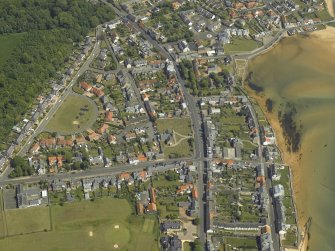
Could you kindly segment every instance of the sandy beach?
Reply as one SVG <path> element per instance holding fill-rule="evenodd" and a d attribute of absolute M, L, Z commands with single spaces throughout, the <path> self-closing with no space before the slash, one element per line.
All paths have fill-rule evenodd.
<path fill-rule="evenodd" d="M 326 0 L 327 7 L 329 12 L 332 17 L 334 17 L 334 4 L 333 0 Z"/>

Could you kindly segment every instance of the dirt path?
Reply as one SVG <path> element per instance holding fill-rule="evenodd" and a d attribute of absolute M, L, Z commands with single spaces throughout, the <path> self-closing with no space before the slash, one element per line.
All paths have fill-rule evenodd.
<path fill-rule="evenodd" d="M 178 133 L 174 131 L 173 132 L 173 138 L 175 143 L 167 147 L 174 147 L 180 144 L 182 141 L 193 137 L 191 136 L 186 136 Z M 181 137 L 182 138 L 177 141 L 176 138 L 176 134 L 177 135 Z"/>

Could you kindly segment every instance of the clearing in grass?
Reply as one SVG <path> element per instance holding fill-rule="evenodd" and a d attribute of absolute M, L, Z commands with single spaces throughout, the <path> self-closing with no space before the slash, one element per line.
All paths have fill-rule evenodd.
<path fill-rule="evenodd" d="M 51 207 L 51 211 L 53 226 L 53 231 L 36 233 L 27 235 L 20 235 L 12 237 L 8 237 L 0 241 L 0 246 L 7 250 L 32 250 L 36 251 L 43 250 L 61 250 L 65 249 L 70 250 L 139 250 L 158 251 L 158 245 L 155 239 L 157 235 L 154 231 L 146 232 L 142 231 L 145 221 L 145 217 L 134 216 L 128 201 L 123 199 L 101 198 L 94 201 L 85 201 L 75 202 L 61 206 L 57 205 Z M 154 220 L 154 228 L 158 231 L 156 228 L 157 223 Z M 34 217 L 38 217 L 37 213 Z"/>
<path fill-rule="evenodd" d="M 83 131 L 91 127 L 96 120 L 98 112 L 98 109 L 94 101 L 84 96 L 76 94 L 73 94 L 68 96 L 53 117 L 49 122 L 45 130 L 51 132 L 56 132 L 62 134 L 70 134 Z"/>

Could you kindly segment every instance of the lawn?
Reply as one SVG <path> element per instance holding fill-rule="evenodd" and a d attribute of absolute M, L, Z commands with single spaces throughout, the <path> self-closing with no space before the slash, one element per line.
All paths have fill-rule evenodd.
<path fill-rule="evenodd" d="M 0 38 L 0 66 L 6 62 L 10 57 L 12 53 L 17 47 L 19 45 L 25 34 L 26 33 L 15 33 L 17 34 L 1 35 Z"/>
<path fill-rule="evenodd" d="M 40 232 L 47 230 L 50 230 L 51 226 L 50 225 L 50 216 L 48 207 L 31 207 L 33 208 L 19 209 L 15 209 L 5 210 L 5 214 L 7 226 L 9 236 L 29 233 Z"/>
<path fill-rule="evenodd" d="M 57 132 L 61 134 L 71 134 L 77 132 L 83 131 L 89 128 L 95 121 L 97 117 L 98 111 L 97 107 L 94 102 L 94 101 L 84 96 L 78 95 L 69 95 L 65 100 L 48 124 L 45 130 L 52 132 Z"/>
<path fill-rule="evenodd" d="M 188 142 L 188 139 L 185 139 L 181 141 L 180 142 L 178 145 L 174 146 L 164 146 L 164 154 L 166 158 L 175 158 L 191 156 L 192 152 L 192 150 Z"/>
<path fill-rule="evenodd" d="M 164 154 L 166 158 L 175 158 L 182 157 L 191 156 L 192 152 L 192 149 L 189 143 L 187 138 L 183 137 L 186 136 L 190 136 L 192 133 L 191 122 L 190 118 L 176 118 L 172 119 L 161 119 L 157 120 L 157 127 L 159 132 L 162 133 L 166 131 L 167 130 L 171 132 L 173 130 L 180 135 L 176 134 L 176 138 L 177 144 L 174 146 L 170 146 L 164 145 Z"/>
<path fill-rule="evenodd" d="M 228 53 L 236 52 L 251 51 L 257 49 L 259 46 L 257 42 L 253 40 L 249 39 L 233 39 L 231 43 L 230 44 L 226 44 L 224 48 L 225 48 L 225 52 Z"/>
<path fill-rule="evenodd" d="M 193 251 L 193 249 L 190 242 L 184 242 L 183 245 L 183 251 Z"/>
<path fill-rule="evenodd" d="M 53 230 L 48 232 L 43 232 L 26 235 L 22 235 L 6 238 L 0 241 L 0 246 L 5 250 L 130 250 L 140 250 L 158 251 L 158 246 L 156 240 L 158 229 L 158 224 L 155 218 L 149 218 L 136 216 L 132 215 L 131 205 L 125 200 L 107 198 L 104 198 L 93 201 L 88 201 L 74 202 L 70 204 L 52 206 L 51 210 L 52 214 Z M 40 214 L 36 213 L 34 217 Z M 39 208 L 31 208 L 35 210 Z"/>
<path fill-rule="evenodd" d="M 258 250 L 256 238 L 243 238 L 225 237 L 224 240 L 226 246 L 225 250 L 233 250 L 233 248 L 237 248 L 243 250 Z M 230 245 L 232 246 L 227 246 Z"/>
<path fill-rule="evenodd" d="M 190 118 L 175 118 L 173 119 L 158 119 L 157 122 L 158 131 L 161 133 L 167 130 L 172 131 L 173 128 L 176 132 L 185 136 L 187 136 L 191 133 L 192 133 L 191 125 L 191 121 Z"/>

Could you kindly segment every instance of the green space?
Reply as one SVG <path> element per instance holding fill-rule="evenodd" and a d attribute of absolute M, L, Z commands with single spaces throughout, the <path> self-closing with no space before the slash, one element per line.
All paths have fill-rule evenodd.
<path fill-rule="evenodd" d="M 9 59 L 11 55 L 20 43 L 22 40 L 25 34 L 26 33 L 14 33 L 16 34 L 1 35 L 0 38 L 0 67 Z"/>
<path fill-rule="evenodd" d="M 190 242 L 184 242 L 183 245 L 183 251 L 193 251 L 193 250 L 192 246 Z"/>
<path fill-rule="evenodd" d="M 166 130 L 171 131 L 173 130 L 180 134 L 187 136 L 188 136 L 191 134 L 192 134 L 191 126 L 191 122 L 190 118 L 176 118 L 172 119 L 158 119 L 157 122 L 157 127 L 159 132 L 162 133 L 166 131 Z"/>
<path fill-rule="evenodd" d="M 46 128 L 47 131 L 53 132 L 57 132 L 63 134 L 69 134 L 74 133 L 79 131 L 83 131 L 90 127 L 95 122 L 97 115 L 97 108 L 94 102 L 90 99 L 84 96 L 76 95 L 69 95 L 64 101 L 60 108 L 49 122 Z"/>
<path fill-rule="evenodd" d="M 192 152 L 192 148 L 190 144 L 188 139 L 182 139 L 184 140 L 180 141 L 179 142 L 177 145 L 173 146 L 164 146 L 164 154 L 166 158 L 177 158 L 182 157 L 191 156 Z"/>
<path fill-rule="evenodd" d="M 225 52 L 227 53 L 238 52 L 247 51 L 251 51 L 256 49 L 260 46 L 259 45 L 256 41 L 249 39 L 233 39 L 230 44 L 226 44 L 225 47 Z"/>
<path fill-rule="evenodd" d="M 128 251 L 136 250 L 140 251 L 144 250 L 155 251 L 159 250 L 155 239 L 158 233 L 158 224 L 155 218 L 149 218 L 136 216 L 132 215 L 132 210 L 130 205 L 127 200 L 121 199 L 103 198 L 92 201 L 88 201 L 74 202 L 70 204 L 52 206 L 51 210 L 53 230 L 25 235 L 18 235 L 0 240 L 0 245 L 3 250 L 130 250 Z M 35 215 L 30 215 L 29 220 L 40 217 L 38 210 L 41 208 L 31 208 Z M 17 215 L 24 211 L 21 209 L 17 209 Z"/>
<path fill-rule="evenodd" d="M 159 132 L 162 133 L 166 131 L 172 132 L 173 129 L 177 133 L 183 135 L 176 135 L 176 141 L 177 141 L 175 145 L 171 146 L 164 145 L 164 153 L 166 158 L 176 158 L 181 157 L 190 156 L 193 150 L 193 138 L 182 138 L 182 136 L 189 136 L 192 135 L 191 121 L 190 118 L 175 118 L 171 119 L 157 119 L 157 127 Z"/>
<path fill-rule="evenodd" d="M 49 207 L 31 207 L 33 208 L 18 209 L 14 209 L 6 210 L 5 213 L 6 220 L 8 233 L 9 236 L 16 235 L 38 232 L 47 231 L 51 228 L 50 222 Z"/>
<path fill-rule="evenodd" d="M 257 251 L 258 250 L 256 238 L 245 238 L 235 237 L 237 238 L 231 237 L 225 237 L 224 240 L 225 246 L 224 250 L 226 251 L 235 250 L 249 250 L 249 251 L 253 250 Z"/>

